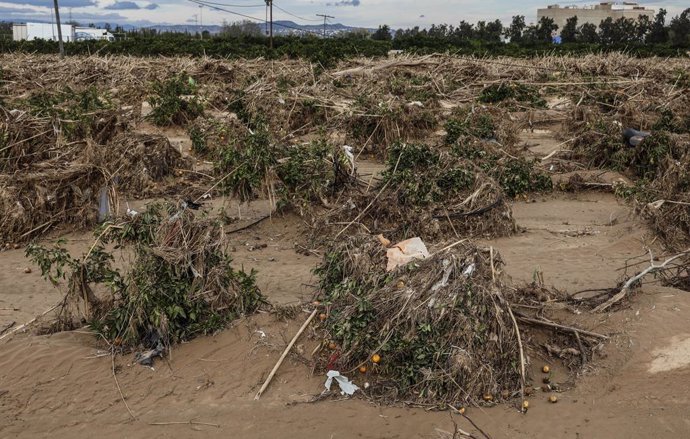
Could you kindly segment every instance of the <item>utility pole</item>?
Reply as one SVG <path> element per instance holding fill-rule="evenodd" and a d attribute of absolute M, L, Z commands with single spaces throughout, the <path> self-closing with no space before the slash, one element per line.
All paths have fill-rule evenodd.
<path fill-rule="evenodd" d="M 59 13 L 59 9 L 58 0 L 54 0 L 54 3 L 56 22 L 58 32 L 59 50 L 60 54 L 60 58 L 64 58 L 64 48 L 62 34 L 60 17 Z"/>
<path fill-rule="evenodd" d="M 273 49 L 273 0 L 265 0 L 266 4 L 269 9 L 269 45 L 270 49 Z"/>
<path fill-rule="evenodd" d="M 324 39 L 326 36 L 326 31 L 327 19 L 330 18 L 336 18 L 333 16 L 322 14 L 316 14 L 317 16 L 325 18 L 324 19 L 324 24 L 323 33 Z"/>
<path fill-rule="evenodd" d="M 199 5 L 199 13 L 200 31 L 200 39 L 203 39 L 203 22 L 202 13 L 203 5 Z"/>

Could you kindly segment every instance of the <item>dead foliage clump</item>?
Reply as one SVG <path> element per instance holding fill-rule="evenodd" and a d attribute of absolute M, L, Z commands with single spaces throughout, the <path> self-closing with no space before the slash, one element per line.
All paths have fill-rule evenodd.
<path fill-rule="evenodd" d="M 99 230 L 96 241 L 88 253 L 80 258 L 71 256 L 63 247 L 47 248 L 31 244 L 27 249 L 27 255 L 38 264 L 44 276 L 55 283 L 67 279 L 67 293 L 57 309 L 57 317 L 50 327 L 50 331 L 70 329 L 87 324 L 112 345 L 122 349 L 144 348 L 162 351 L 173 344 L 222 329 L 228 322 L 256 311 L 265 301 L 255 283 L 254 274 L 236 270 L 232 266 L 222 228 L 217 222 L 196 218 L 189 210 L 179 210 L 171 205 L 154 205 L 133 219 L 117 223 L 110 223 Z M 105 245 L 111 241 L 133 247 L 134 258 L 128 268 L 123 271 L 113 268 L 114 253 L 107 251 Z"/>
<path fill-rule="evenodd" d="M 545 350 L 545 345 L 566 347 L 577 354 L 573 365 L 577 370 L 582 364 L 573 332 L 557 338 L 552 329 L 541 324 L 551 322 L 539 317 L 513 310 L 510 303 L 521 294 L 507 285 L 501 273 L 502 262 L 499 255 L 488 248 L 480 248 L 467 241 L 460 241 L 444 247 L 427 259 L 414 261 L 391 272 L 386 272 L 386 250 L 375 237 L 360 235 L 344 239 L 332 247 L 316 271 L 320 279 L 320 300 L 326 311 L 323 323 L 327 339 L 335 343 L 336 349 L 321 359 L 323 367 L 351 373 L 362 366 L 367 366 L 366 379 L 372 387 L 364 391 L 366 395 L 384 401 L 427 405 L 441 408 L 508 401 L 523 395 L 530 378 L 524 368 L 535 356 L 550 357 L 558 354 Z M 581 355 L 591 354 L 592 341 L 582 338 L 586 350 Z M 546 328 L 548 334 L 532 335 Z M 520 301 L 530 301 L 526 295 Z M 545 307 L 546 299 L 538 303 Z M 570 356 L 564 360 L 570 365 Z"/>
<path fill-rule="evenodd" d="M 317 219 L 316 230 L 320 237 L 326 228 L 334 231 L 349 227 L 373 233 L 382 233 L 394 240 L 415 236 L 422 236 L 427 239 L 447 238 L 453 236 L 503 236 L 511 234 L 515 227 L 511 209 L 507 202 L 505 193 L 495 180 L 482 171 L 474 162 L 426 145 L 398 144 L 392 147 L 382 179 L 378 184 L 365 190 L 351 191 L 348 198 L 342 197 L 337 205 Z"/>
<path fill-rule="evenodd" d="M 690 173 L 690 136 L 686 133 L 676 134 L 670 120 L 663 121 L 665 115 L 661 115 L 656 129 L 652 129 L 651 134 L 636 146 L 629 145 L 622 137 L 622 124 L 595 111 L 578 110 L 574 121 L 569 130 L 576 135 L 573 145 L 573 158 L 582 161 L 587 167 L 610 169 L 622 172 L 634 182 L 634 187 L 618 187 L 617 192 L 626 198 L 634 200 L 639 210 L 649 219 L 652 226 L 672 251 L 683 251 L 690 243 Z"/>
<path fill-rule="evenodd" d="M 330 360 L 329 368 L 345 371 L 357 369 L 361 364 L 373 367 L 371 395 L 386 400 L 436 404 L 441 407 L 480 402 L 485 394 L 495 395 L 496 400 L 500 400 L 502 390 L 508 390 L 511 396 L 521 391 L 520 360 L 515 329 L 507 309 L 507 303 L 500 292 L 501 284 L 493 284 L 489 252 L 466 243 L 390 273 L 385 272 L 385 250 L 374 237 L 360 237 L 346 240 L 327 255 L 324 264 L 318 269 L 324 301 L 329 311 L 325 326 L 331 339 L 339 345 L 339 351 Z M 375 353 L 383 359 L 371 366 L 371 358 Z"/>
<path fill-rule="evenodd" d="M 89 140 L 86 145 L 74 144 L 61 150 L 62 154 L 42 161 L 32 161 L 24 171 L 0 175 L 0 241 L 17 242 L 29 240 L 56 226 L 65 225 L 80 228 L 94 224 L 99 218 L 103 219 L 117 210 L 117 203 L 120 193 L 142 195 L 155 193 L 154 185 L 173 173 L 176 168 L 188 166 L 177 150 L 173 148 L 166 137 L 149 135 L 128 135 L 122 134 L 103 146 Z"/>

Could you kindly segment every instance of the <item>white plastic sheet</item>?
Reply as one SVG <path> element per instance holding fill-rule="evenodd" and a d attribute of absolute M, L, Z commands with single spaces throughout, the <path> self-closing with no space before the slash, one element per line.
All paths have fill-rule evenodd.
<path fill-rule="evenodd" d="M 359 390 L 359 387 L 354 384 L 345 376 L 341 375 L 339 371 L 331 370 L 327 372 L 327 379 L 325 385 L 326 390 L 330 390 L 333 380 L 335 380 L 341 390 L 341 394 L 353 395 L 355 391 Z"/>
<path fill-rule="evenodd" d="M 388 260 L 387 267 L 387 271 L 392 271 L 398 267 L 406 265 L 414 260 L 428 258 L 430 255 L 423 241 L 418 236 L 398 243 L 387 250 L 387 256 Z"/>

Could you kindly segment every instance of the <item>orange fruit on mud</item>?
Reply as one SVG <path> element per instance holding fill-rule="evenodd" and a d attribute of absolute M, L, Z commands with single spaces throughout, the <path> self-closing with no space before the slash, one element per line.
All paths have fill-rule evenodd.
<path fill-rule="evenodd" d="M 337 344 L 336 343 L 331 341 L 328 345 L 329 349 L 331 350 L 335 350 L 337 348 Z"/>
<path fill-rule="evenodd" d="M 378 364 L 380 363 L 381 359 L 380 355 L 376 354 L 374 354 L 371 359 L 373 363 Z"/>
<path fill-rule="evenodd" d="M 550 367 L 548 365 L 544 365 L 542 369 L 542 372 L 545 373 L 549 373 L 550 371 Z"/>
<path fill-rule="evenodd" d="M 366 366 L 362 366 L 360 367 L 359 368 L 359 372 L 363 374 L 367 372 L 367 368 Z"/>

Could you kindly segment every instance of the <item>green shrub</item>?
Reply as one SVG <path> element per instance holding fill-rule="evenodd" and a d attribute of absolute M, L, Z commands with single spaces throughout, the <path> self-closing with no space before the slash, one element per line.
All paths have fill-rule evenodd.
<path fill-rule="evenodd" d="M 279 150 L 272 142 L 266 125 L 262 125 L 242 138 L 231 141 L 225 149 L 220 152 L 218 160 L 215 164 L 216 171 L 224 180 L 220 186 L 223 190 L 236 196 L 242 201 L 248 201 L 254 199 L 260 194 L 268 195 L 273 185 L 274 176 L 273 171 L 278 159 Z"/>
<path fill-rule="evenodd" d="M 99 240 L 82 259 L 71 256 L 59 243 L 53 249 L 34 244 L 28 245 L 26 253 L 41 269 L 42 275 L 55 284 L 64 279 L 68 280 L 68 291 L 58 311 L 58 319 L 51 330 L 71 329 L 86 323 L 107 341 L 126 348 L 155 348 L 159 341 L 166 346 L 220 330 L 231 320 L 256 311 L 265 301 L 255 283 L 255 273 L 234 270 L 225 248 L 222 229 L 217 223 L 206 220 L 198 220 L 188 211 L 177 210 L 172 206 L 153 205 L 151 209 L 122 224 L 107 226 L 97 231 Z M 130 268 L 121 271 L 113 267 L 114 256 L 104 247 L 113 240 L 119 246 L 130 244 L 134 246 L 134 259 Z M 95 295 L 99 291 L 107 291 L 106 295 Z"/>
<path fill-rule="evenodd" d="M 196 94 L 198 91 L 198 87 L 194 79 L 184 73 L 182 73 L 162 82 L 158 81 L 154 82 L 152 86 L 152 95 L 149 99 L 152 109 L 148 117 L 153 123 L 159 126 L 181 125 L 185 125 L 193 120 L 197 117 L 203 114 L 203 106 Z"/>
<path fill-rule="evenodd" d="M 483 103 L 499 103 L 508 100 L 513 100 L 517 102 L 529 104 L 534 107 L 538 107 L 542 108 L 546 106 L 546 102 L 535 88 L 517 83 L 503 83 L 499 84 L 493 84 L 484 88 L 479 95 L 478 100 Z"/>
<path fill-rule="evenodd" d="M 280 183 L 278 191 L 281 204 L 296 207 L 306 207 L 313 202 L 323 202 L 341 191 L 354 177 L 351 173 L 351 165 L 345 156 L 341 148 L 337 148 L 323 140 L 318 140 L 306 145 L 299 145 L 288 149 L 285 157 L 276 167 L 276 173 Z"/>
<path fill-rule="evenodd" d="M 496 126 L 492 116 L 490 114 L 478 112 L 463 113 L 461 112 L 446 122 L 445 127 L 446 132 L 445 141 L 446 145 L 453 145 L 460 137 L 467 136 L 471 136 L 482 139 L 487 139 L 495 137 Z"/>

